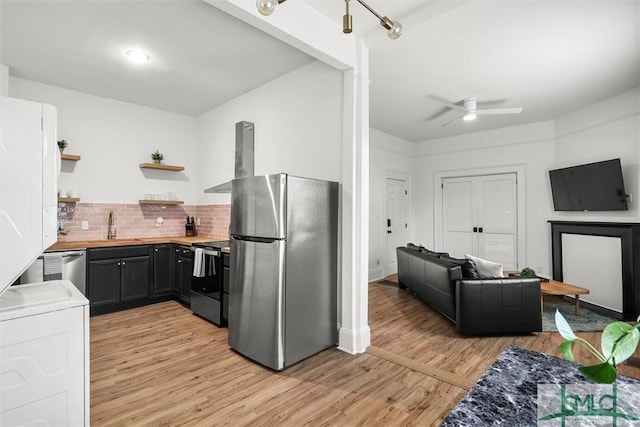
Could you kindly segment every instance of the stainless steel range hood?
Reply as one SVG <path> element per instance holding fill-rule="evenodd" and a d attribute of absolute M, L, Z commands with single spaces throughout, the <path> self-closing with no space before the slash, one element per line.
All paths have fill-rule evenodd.
<path fill-rule="evenodd" d="M 245 121 L 236 123 L 235 160 L 235 179 L 254 175 L 254 123 Z M 231 193 L 231 181 L 226 182 L 204 190 L 205 193 Z"/>

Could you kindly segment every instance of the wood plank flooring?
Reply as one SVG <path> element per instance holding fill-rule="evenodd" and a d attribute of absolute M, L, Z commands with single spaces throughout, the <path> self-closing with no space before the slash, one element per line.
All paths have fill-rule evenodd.
<path fill-rule="evenodd" d="M 227 344 L 227 332 L 192 314 L 188 309 L 174 301 L 91 318 L 91 423 L 95 426 L 119 425 L 188 426 L 282 426 L 437 425 L 466 393 L 465 385 L 476 381 L 507 345 L 512 344 L 556 355 L 561 339 L 555 332 L 506 337 L 460 337 L 451 323 L 407 292 L 389 284 L 371 283 L 370 288 L 369 315 L 372 334 L 372 351 L 354 357 L 335 349 L 328 349 L 279 373 L 261 367 L 230 350 Z M 640 367 L 622 366 L 621 372 L 640 379 Z M 579 334 L 590 340 L 599 340 L 599 333 Z M 579 360 L 587 361 L 582 353 L 578 353 Z M 433 372 L 445 375 L 433 377 Z"/>

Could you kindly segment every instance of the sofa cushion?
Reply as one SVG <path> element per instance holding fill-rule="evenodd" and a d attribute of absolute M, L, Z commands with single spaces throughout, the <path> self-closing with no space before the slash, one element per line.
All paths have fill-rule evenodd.
<path fill-rule="evenodd" d="M 432 251 L 423 247 L 422 246 L 421 252 L 427 255 L 436 257 L 440 258 L 449 256 L 449 254 L 445 252 L 438 252 Z"/>
<path fill-rule="evenodd" d="M 473 262 L 479 277 L 482 278 L 498 278 L 503 277 L 504 273 L 502 264 L 497 263 L 477 257 L 470 255 L 465 253 L 465 258 Z"/>
<path fill-rule="evenodd" d="M 406 247 L 409 249 L 413 250 L 420 251 L 423 246 L 419 246 L 412 243 L 407 243 Z"/>
<path fill-rule="evenodd" d="M 407 248 L 413 250 L 419 251 L 424 254 L 431 256 L 438 257 L 449 256 L 449 254 L 445 252 L 438 252 L 432 251 L 421 245 L 416 245 L 412 243 L 407 243 Z"/>
<path fill-rule="evenodd" d="M 461 268 L 462 276 L 464 279 L 468 279 L 479 278 L 479 276 L 474 263 L 472 260 L 455 258 L 448 256 L 442 256 L 441 259 L 460 266 Z"/>

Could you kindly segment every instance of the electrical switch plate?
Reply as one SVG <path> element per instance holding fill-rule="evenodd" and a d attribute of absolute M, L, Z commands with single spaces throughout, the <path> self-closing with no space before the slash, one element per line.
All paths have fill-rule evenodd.
<path fill-rule="evenodd" d="M 82 221 L 81 228 L 83 230 L 88 230 L 89 228 L 89 222 L 85 220 L 86 221 Z"/>

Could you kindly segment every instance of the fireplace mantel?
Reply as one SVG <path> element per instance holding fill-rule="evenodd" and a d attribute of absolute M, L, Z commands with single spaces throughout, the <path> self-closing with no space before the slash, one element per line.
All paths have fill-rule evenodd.
<path fill-rule="evenodd" d="M 572 234 L 596 236 L 617 237 L 621 239 L 622 260 L 623 314 L 624 320 L 636 320 L 640 312 L 640 223 L 590 222 L 566 221 L 548 221 L 551 225 L 552 249 L 552 259 L 553 279 L 563 281 L 562 240 L 562 234 Z"/>

